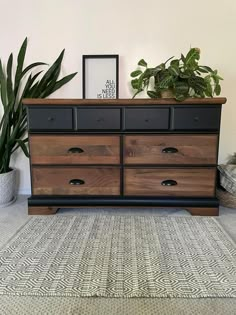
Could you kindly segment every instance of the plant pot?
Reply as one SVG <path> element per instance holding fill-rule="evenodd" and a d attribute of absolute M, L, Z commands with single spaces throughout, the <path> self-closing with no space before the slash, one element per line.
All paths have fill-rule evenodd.
<path fill-rule="evenodd" d="M 164 98 L 174 98 L 173 90 L 169 89 L 167 90 L 165 90 L 161 92 L 161 97 Z"/>
<path fill-rule="evenodd" d="M 12 170 L 6 173 L 0 174 L 0 207 L 4 207 L 8 206 L 13 203 L 16 199 L 16 169 L 10 169 Z"/>

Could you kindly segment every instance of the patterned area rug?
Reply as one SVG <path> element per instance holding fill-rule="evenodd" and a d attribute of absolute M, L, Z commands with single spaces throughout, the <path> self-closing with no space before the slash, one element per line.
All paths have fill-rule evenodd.
<path fill-rule="evenodd" d="M 214 218 L 200 217 L 181 217 L 96 215 L 56 216 L 49 217 L 33 217 L 27 223 L 0 251 L 0 295 L 73 296 L 133 297 L 176 297 L 189 298 L 212 297 L 236 297 L 236 246 Z"/>

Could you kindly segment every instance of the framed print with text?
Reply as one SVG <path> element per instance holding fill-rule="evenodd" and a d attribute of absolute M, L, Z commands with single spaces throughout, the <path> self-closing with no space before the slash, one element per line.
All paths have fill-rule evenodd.
<path fill-rule="evenodd" d="M 117 99 L 119 96 L 119 55 L 82 55 L 83 79 L 83 99 Z"/>

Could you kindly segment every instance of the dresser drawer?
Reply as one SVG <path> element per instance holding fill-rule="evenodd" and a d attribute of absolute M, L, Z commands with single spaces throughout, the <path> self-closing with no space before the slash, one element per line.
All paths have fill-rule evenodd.
<path fill-rule="evenodd" d="M 81 108 L 77 110 L 78 125 L 78 129 L 85 130 L 105 130 L 103 129 L 112 130 L 119 130 L 121 125 L 120 120 L 121 120 L 120 115 L 120 109 L 114 108 L 87 108 L 85 109 Z"/>
<path fill-rule="evenodd" d="M 202 108 L 194 106 L 196 107 L 190 107 L 186 108 L 182 107 L 178 108 L 178 107 L 173 109 L 173 129 L 176 130 L 212 130 L 217 130 L 220 128 L 220 124 L 221 108 L 219 107 L 208 108 L 206 107 Z"/>
<path fill-rule="evenodd" d="M 174 169 L 168 168 L 161 169 L 155 168 L 126 168 L 124 174 L 124 191 L 125 195 L 154 196 L 163 196 L 196 197 L 214 197 L 215 193 L 215 184 L 216 170 L 213 168 L 193 168 L 189 169 L 183 168 Z"/>
<path fill-rule="evenodd" d="M 73 113 L 72 108 L 29 108 L 28 112 L 29 118 L 28 120 L 29 124 L 29 129 L 32 130 L 72 130 L 73 128 Z"/>
<path fill-rule="evenodd" d="M 120 160 L 120 140 L 119 136 L 111 136 L 69 135 L 31 135 L 29 138 L 31 158 L 31 163 L 34 164 L 119 164 Z"/>
<path fill-rule="evenodd" d="M 111 168 L 107 167 L 101 168 L 64 167 L 32 167 L 32 186 L 34 195 L 120 195 L 120 168 Z"/>
<path fill-rule="evenodd" d="M 125 117 L 124 126 L 126 130 L 164 130 L 169 128 L 169 108 L 126 108 L 125 111 Z"/>
<path fill-rule="evenodd" d="M 124 162 L 127 164 L 188 164 L 217 164 L 217 153 L 218 135 L 162 135 L 129 135 L 124 137 Z"/>

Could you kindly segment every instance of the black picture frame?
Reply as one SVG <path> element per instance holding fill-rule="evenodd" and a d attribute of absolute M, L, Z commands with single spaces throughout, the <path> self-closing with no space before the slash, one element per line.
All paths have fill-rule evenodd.
<path fill-rule="evenodd" d="M 84 99 L 119 99 L 119 55 L 115 54 L 111 54 L 107 55 L 82 55 L 82 80 L 83 84 L 82 91 Z"/>

